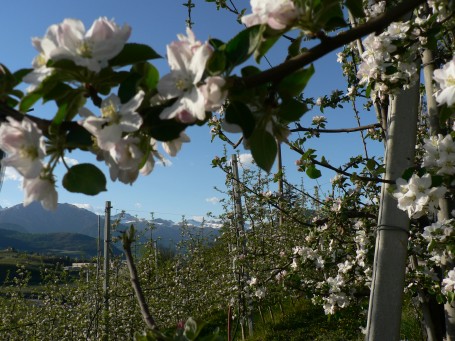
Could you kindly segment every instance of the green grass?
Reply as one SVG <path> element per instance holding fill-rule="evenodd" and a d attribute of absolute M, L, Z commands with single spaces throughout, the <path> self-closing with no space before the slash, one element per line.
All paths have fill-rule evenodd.
<path fill-rule="evenodd" d="M 341 310 L 332 316 L 325 315 L 322 308 L 314 305 L 308 300 L 301 299 L 292 304 L 288 302 L 283 303 L 283 312 L 278 305 L 272 308 L 273 320 L 267 307 L 262 309 L 264 321 L 260 318 L 259 312 L 254 315 L 254 335 L 246 339 L 250 341 L 311 341 L 329 341 L 364 340 L 365 336 L 361 332 L 360 328 L 366 326 L 366 315 L 361 313 L 361 307 L 352 306 Z M 417 341 L 424 340 L 418 314 L 408 298 L 404 303 L 400 336 L 401 340 Z M 220 327 L 220 335 L 227 340 L 226 318 L 227 312 L 219 312 L 210 315 L 210 319 L 206 320 L 204 329 L 206 336 L 214 331 L 216 327 Z M 241 340 L 241 331 L 239 326 L 233 340 Z M 234 331 L 236 322 L 234 320 L 232 334 Z"/>

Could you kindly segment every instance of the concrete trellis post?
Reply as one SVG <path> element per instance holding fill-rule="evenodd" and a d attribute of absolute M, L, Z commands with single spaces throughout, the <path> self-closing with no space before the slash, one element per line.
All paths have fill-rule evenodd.
<path fill-rule="evenodd" d="M 368 316 L 366 340 L 399 340 L 406 260 L 409 224 L 409 219 L 406 213 L 398 209 L 396 200 L 389 192 L 390 184 L 384 183 L 382 187 L 373 270 L 373 275 Z M 387 125 L 386 147 L 385 158 L 386 170 L 385 179 L 395 180 L 401 176 L 404 170 L 412 166 L 415 152 L 417 122 L 419 103 L 419 82 L 411 88 L 403 91 L 393 97 L 389 109 L 389 115 Z"/>

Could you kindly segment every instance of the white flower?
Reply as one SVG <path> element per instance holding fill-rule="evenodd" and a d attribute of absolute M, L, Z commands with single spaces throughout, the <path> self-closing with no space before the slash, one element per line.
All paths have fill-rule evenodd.
<path fill-rule="evenodd" d="M 299 12 L 292 0 L 251 0 L 252 14 L 247 15 L 242 17 L 242 23 L 248 27 L 261 24 L 268 24 L 272 29 L 281 30 L 291 25 L 296 19 L 299 13 Z"/>
<path fill-rule="evenodd" d="M 103 150 L 109 150 L 118 142 L 122 139 L 123 133 L 130 133 L 138 130 L 142 124 L 142 117 L 136 111 L 141 104 L 144 96 L 144 92 L 140 91 L 129 101 L 122 105 L 119 98 L 115 95 L 111 95 L 102 101 L 101 108 L 102 117 L 97 117 L 86 108 L 80 109 L 80 114 L 87 117 L 79 122 L 81 125 L 97 138 L 97 145 Z"/>
<path fill-rule="evenodd" d="M 180 150 L 182 146 L 183 143 L 187 143 L 190 142 L 190 139 L 188 135 L 187 135 L 182 131 L 177 139 L 175 139 L 171 141 L 163 142 L 162 144 L 163 148 L 166 152 L 168 154 L 173 157 L 175 157 Z"/>
<path fill-rule="evenodd" d="M 453 59 L 444 65 L 442 69 L 438 69 L 434 71 L 433 76 L 434 80 L 439 84 L 440 90 L 436 94 L 436 100 L 440 105 L 445 104 L 452 106 L 455 102 L 455 59 Z"/>
<path fill-rule="evenodd" d="M 325 116 L 314 116 L 312 119 L 312 124 L 315 125 L 320 125 L 324 123 L 327 123 L 327 120 Z M 316 105 L 321 105 L 319 104 L 318 104 Z M 318 100 L 320 99 L 319 97 Z"/>
<path fill-rule="evenodd" d="M 450 270 L 447 275 L 447 277 L 443 279 L 442 284 L 442 293 L 445 294 L 449 292 L 453 292 L 454 291 L 455 283 L 455 272 L 454 270 Z"/>
<path fill-rule="evenodd" d="M 166 99 L 176 98 L 176 100 L 171 106 L 164 109 L 160 115 L 160 119 L 171 119 L 177 117 L 182 123 L 193 123 L 197 120 L 205 120 L 205 99 L 198 84 L 202 79 L 206 63 L 213 51 L 208 44 L 201 44 L 194 42 L 192 30 L 188 29 L 187 31 L 188 39 L 183 36 L 179 36 L 180 41 L 173 42 L 167 46 L 167 56 L 168 62 L 172 71 L 159 80 L 157 87 L 159 95 Z"/>
<path fill-rule="evenodd" d="M 425 143 L 423 147 L 425 152 L 422 165 L 429 168 L 433 168 L 437 170 L 436 174 L 445 175 L 451 175 L 455 174 L 455 143 L 452 138 L 450 134 L 444 136 L 440 134 L 437 137 L 433 136 L 428 139 L 423 140 Z"/>
<path fill-rule="evenodd" d="M 380 1 L 380 2 L 373 4 L 370 8 L 366 10 L 368 16 L 372 18 L 382 14 L 384 11 L 386 6 L 386 2 L 384 1 Z"/>
<path fill-rule="evenodd" d="M 265 296 L 265 290 L 262 288 L 260 288 L 255 291 L 255 296 L 259 298 L 260 299 L 264 298 Z"/>
<path fill-rule="evenodd" d="M 17 121 L 10 117 L 7 117 L 8 122 L 0 124 L 0 149 L 5 151 L 8 156 L 2 160 L 2 166 L 13 166 L 20 174 L 26 178 L 36 178 L 40 173 L 43 167 L 42 160 L 46 153 L 44 137 L 35 123 L 26 118 L 21 121 Z"/>
<path fill-rule="evenodd" d="M 65 59 L 72 60 L 75 64 L 86 67 L 91 71 L 98 72 L 108 65 L 108 61 L 117 55 L 123 48 L 131 33 L 131 27 L 127 25 L 120 27 L 112 20 L 102 17 L 94 21 L 90 29 L 86 31 L 84 25 L 80 20 L 72 19 L 66 19 L 60 24 L 51 26 L 46 33 L 45 38 L 34 38 L 34 44 L 39 51 L 41 56 L 53 60 L 60 60 Z"/>
<path fill-rule="evenodd" d="M 410 218 L 417 218 L 421 216 L 425 213 L 424 210 L 427 209 L 433 213 L 438 205 L 438 201 L 446 192 L 446 187 L 430 188 L 431 184 L 431 174 L 426 174 L 420 177 L 414 173 L 408 182 L 400 177 L 396 182 L 397 190 L 393 194 L 394 197 L 398 199 L 398 208 L 407 212 Z"/>
<path fill-rule="evenodd" d="M 155 163 L 155 157 L 164 162 L 164 158 L 163 157 L 156 149 L 156 140 L 152 138 L 150 140 L 150 144 L 151 150 L 147 159 L 145 163 L 139 171 L 142 175 L 147 175 L 151 173 L 154 167 Z"/>
<path fill-rule="evenodd" d="M 40 201 L 43 207 L 48 210 L 55 210 L 57 207 L 57 201 L 58 195 L 56 191 L 54 182 L 47 178 L 43 178 L 39 177 L 33 178 L 24 178 L 23 183 L 24 197 L 24 201 L 23 205 L 25 206 L 29 205 L 32 201 Z"/>
<path fill-rule="evenodd" d="M 214 111 L 219 110 L 224 103 L 226 99 L 227 95 L 227 91 L 222 88 L 226 85 L 226 81 L 222 77 L 218 76 L 210 77 L 205 79 L 205 84 L 200 87 L 205 100 L 205 111 Z"/>

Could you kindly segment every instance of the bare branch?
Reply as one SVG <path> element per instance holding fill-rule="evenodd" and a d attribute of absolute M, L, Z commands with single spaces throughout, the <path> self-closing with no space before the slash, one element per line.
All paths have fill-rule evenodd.
<path fill-rule="evenodd" d="M 302 132 L 323 133 L 347 133 L 361 131 L 371 129 L 380 128 L 381 126 L 379 123 L 362 126 L 351 128 L 329 129 L 328 129 L 306 128 L 301 126 L 298 122 L 297 124 L 296 122 L 297 128 L 293 129 L 290 129 L 291 132 Z"/>

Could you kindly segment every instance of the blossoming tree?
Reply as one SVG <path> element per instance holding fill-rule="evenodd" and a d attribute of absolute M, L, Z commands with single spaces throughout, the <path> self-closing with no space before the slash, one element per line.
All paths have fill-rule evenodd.
<path fill-rule="evenodd" d="M 313 152 L 302 152 L 303 140 L 290 142 L 288 124 L 298 121 L 309 108 L 302 93 L 310 79 L 318 73 L 310 63 L 330 52 L 343 48 L 339 55 L 349 86 L 348 97 L 364 96 L 375 109 L 387 146 L 383 194 L 381 207 L 391 206 L 408 214 L 398 225 L 390 223 L 397 215 L 380 218 L 373 284 L 386 281 L 381 276 L 382 270 L 392 269 L 404 277 L 407 245 L 402 245 L 398 267 L 392 265 L 381 250 L 387 247 L 386 230 L 403 230 L 400 241 L 406 244 L 410 219 L 428 218 L 433 224 L 424 229 L 422 238 L 428 241 L 434 264 L 441 269 L 440 288 L 446 307 L 448 337 L 454 337 L 453 309 L 454 267 L 451 241 L 453 221 L 448 210 L 454 173 L 455 148 L 452 135 L 451 118 L 455 101 L 455 61 L 453 57 L 453 40 L 450 35 L 454 7 L 452 2 L 422 0 L 367 4 L 360 0 L 291 1 L 251 0 L 252 13 L 241 18 L 246 28 L 227 42 L 212 38 L 206 42 L 198 41 L 190 29 L 166 47 L 170 72 L 161 78 L 150 61 L 160 57 L 150 46 L 128 42 L 132 27 L 118 25 L 112 20 L 98 18 L 87 31 L 82 21 L 72 19 L 50 26 L 43 37 L 32 39 L 38 53 L 31 68 L 12 72 L 2 64 L 0 70 L 0 148 L 7 153 L 1 165 L 15 167 L 24 178 L 24 205 L 36 200 L 49 210 L 55 208 L 58 198 L 53 171 L 66 152 L 77 149 L 93 153 L 108 166 L 111 180 L 131 184 L 141 175 L 149 175 L 160 156 L 156 144 L 161 142 L 167 154 L 174 156 L 189 139 L 184 130 L 189 126 L 210 122 L 222 137 L 222 130 L 241 133 L 257 164 L 269 172 L 278 152 L 277 142 L 287 144 L 302 155 L 297 166 L 311 178 L 320 177 L 319 167 L 327 167 L 346 176 L 346 172 L 317 160 Z M 397 339 L 403 282 L 390 277 L 387 284 L 395 290 L 398 303 L 390 309 L 375 303 L 387 300 L 387 290 L 372 290 L 368 334 L 370 338 Z M 67 191 L 95 195 L 106 189 L 106 177 L 95 165 L 86 163 L 69 167 L 61 182 Z M 418 82 L 421 67 L 425 73 L 426 103 L 429 113 L 429 128 L 423 131 L 422 156 L 414 157 L 416 123 L 403 117 L 406 103 L 417 112 L 419 107 Z M 288 55 L 282 64 L 264 71 L 254 66 L 242 66 L 253 56 L 257 63 L 283 35 L 290 40 Z M 56 102 L 57 110 L 52 120 L 45 120 L 28 113 L 39 100 Z M 333 278 L 329 285 L 336 293 L 326 300 L 327 312 L 347 305 L 347 299 Z M 412 151 L 396 149 L 400 132 L 409 128 Z M 293 256 L 318 261 L 318 257 L 303 247 L 296 247 Z M 353 174 L 350 181 L 377 182 L 377 177 Z M 352 268 L 352 263 L 339 263 L 340 278 Z M 406 167 L 394 168 L 393 159 L 406 159 Z M 315 119 L 316 130 L 326 127 L 324 118 Z M 317 42 L 313 48 L 301 48 L 308 38 Z M 25 94 L 16 88 L 23 82 L 30 84 Z M 222 110 L 221 121 L 212 118 L 212 111 Z M 88 101 L 100 110 L 94 113 L 85 107 Z M 319 105 L 335 103 L 340 99 L 319 100 Z M 372 171 L 377 169 L 375 161 L 364 160 Z M 213 1 L 220 7 L 228 7 L 227 1 Z M 367 244 L 359 232 L 359 245 Z M 390 185 L 396 183 L 395 191 Z"/>

